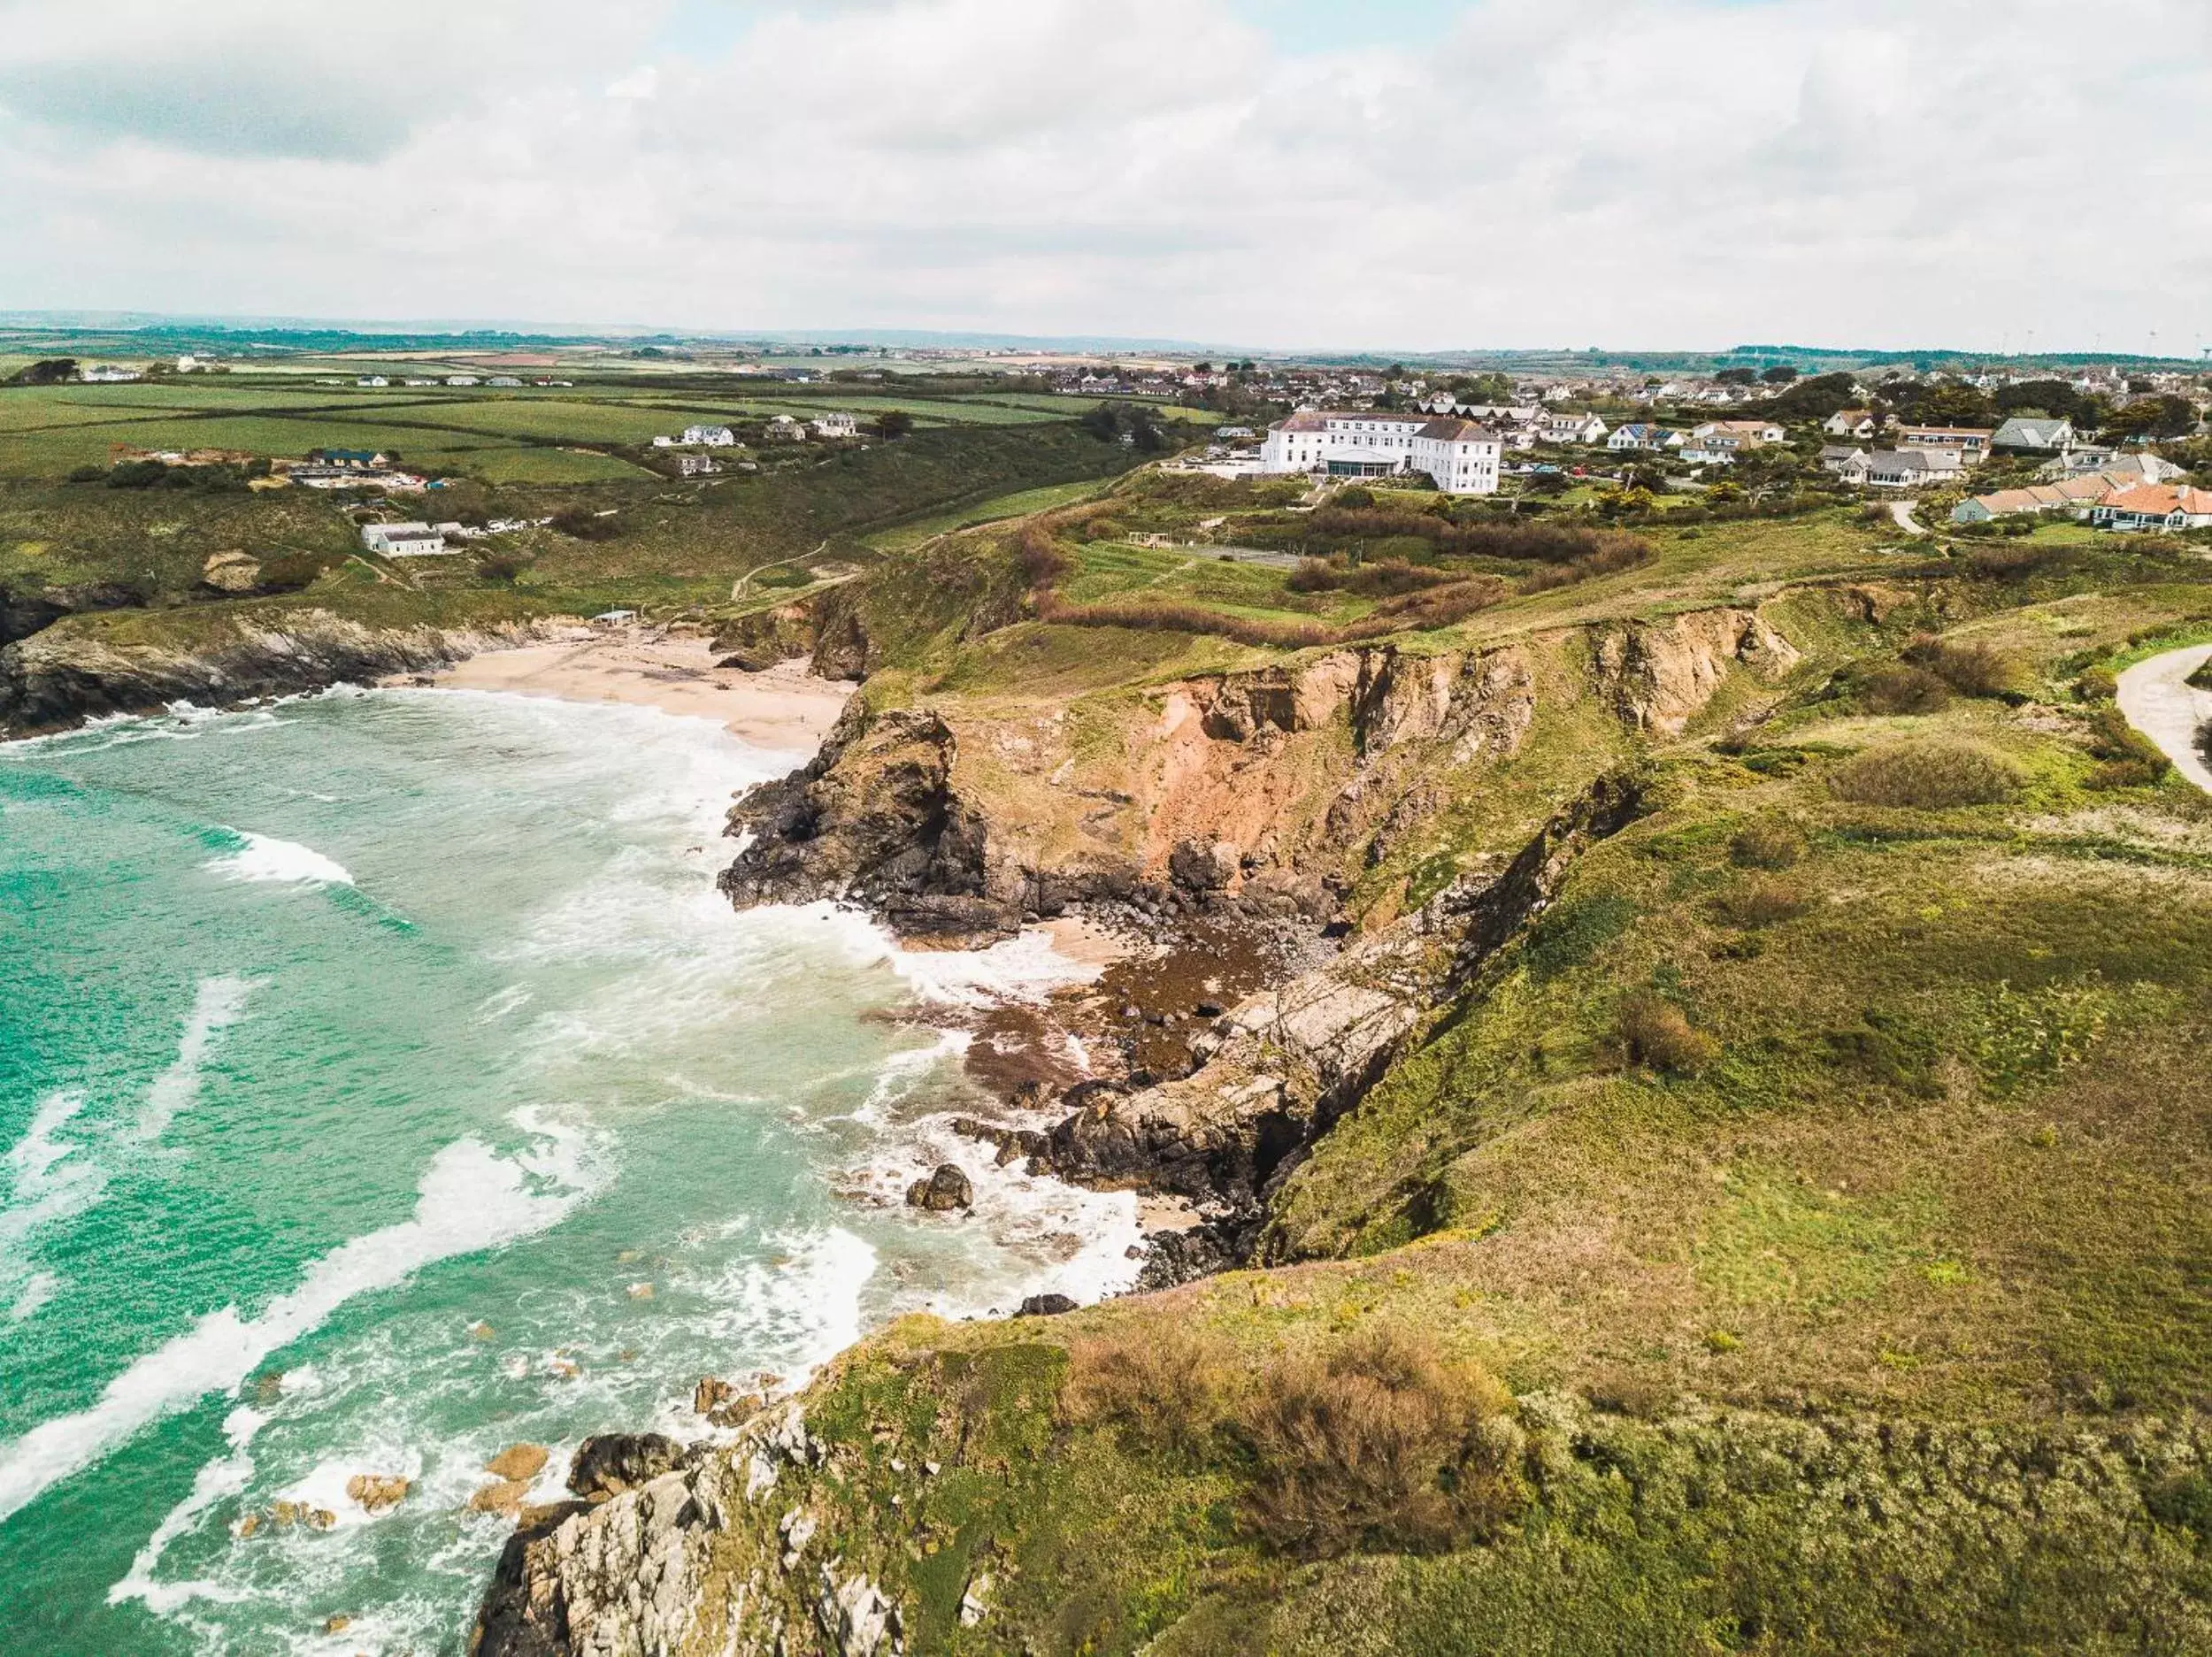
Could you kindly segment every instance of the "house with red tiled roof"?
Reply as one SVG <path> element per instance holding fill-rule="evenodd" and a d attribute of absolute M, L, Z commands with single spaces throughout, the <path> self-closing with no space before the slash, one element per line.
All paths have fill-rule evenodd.
<path fill-rule="evenodd" d="M 2098 527 L 2126 531 L 2171 531 L 2212 527 L 2212 491 L 2187 486 L 2147 484 L 2116 491 L 2097 503 L 2091 510 L 2090 521 Z"/>

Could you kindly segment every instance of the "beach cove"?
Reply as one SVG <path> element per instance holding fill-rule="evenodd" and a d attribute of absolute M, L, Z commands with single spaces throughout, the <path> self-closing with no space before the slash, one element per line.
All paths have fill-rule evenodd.
<path fill-rule="evenodd" d="M 864 919 L 825 905 L 736 913 L 712 888 L 731 794 L 803 762 L 848 691 L 799 674 L 718 674 L 700 641 L 612 630 L 472 659 L 434 685 L 340 690 L 223 713 L 181 708 L 0 749 L 0 1647 L 57 1653 L 454 1650 L 512 1512 L 480 1510 L 501 1451 L 544 1447 L 518 1499 L 556 1494 L 584 1436 L 651 1427 L 692 1440 L 717 1431 L 692 1408 L 703 1377 L 776 1389 L 902 1311 L 981 1316 L 1044 1291 L 1094 1299 L 1134 1278 L 1138 1203 L 1003 1169 L 949 1124 L 978 1095 L 963 1071 L 963 1009 L 1035 996 L 1098 970 L 1111 950 L 1033 932 L 981 953 L 904 952 Z M 948 1160 L 971 1172 L 973 1213 L 923 1216 L 902 1202 L 908 1182 Z"/>

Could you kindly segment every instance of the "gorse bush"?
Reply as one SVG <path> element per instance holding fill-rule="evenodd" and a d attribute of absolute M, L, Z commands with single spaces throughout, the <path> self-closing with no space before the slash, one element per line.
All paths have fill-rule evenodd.
<path fill-rule="evenodd" d="M 1832 791 L 1840 799 L 1859 804 L 1920 809 L 1938 809 L 2005 802 L 2016 798 L 2023 782 L 2018 770 L 2008 760 L 1977 744 L 1949 739 L 1893 743 L 1863 752 L 1838 767 L 1831 779 Z"/>
<path fill-rule="evenodd" d="M 1068 625 L 1104 626 L 1210 634 L 1258 647 L 1291 649 L 1355 642 L 1407 630 L 1432 630 L 1447 626 L 1501 602 L 1509 589 L 1498 579 L 1476 576 L 1383 602 L 1365 618 L 1334 625 L 1317 621 L 1239 615 L 1187 602 L 1111 600 L 1084 603 L 1071 602 L 1048 591 L 1037 595 L 1034 611 L 1041 620 Z"/>
<path fill-rule="evenodd" d="M 2170 759 L 2155 743 L 2129 725 L 2117 706 L 2107 703 L 2091 718 L 2089 752 L 2102 763 L 2087 780 L 2092 788 L 2107 789 L 2154 786 L 2172 768 Z"/>
<path fill-rule="evenodd" d="M 1617 1016 L 1616 1033 L 1626 1060 L 1655 1071 L 1694 1075 L 1718 1056 L 1719 1044 L 1711 1035 L 1694 1029 L 1681 1008 L 1655 993 L 1639 992 L 1624 999 Z"/>
<path fill-rule="evenodd" d="M 1795 829 L 1782 822 L 1763 821 L 1747 825 L 1734 835 L 1730 843 L 1730 860 L 1740 867 L 1774 870 L 1787 869 L 1801 860 L 1806 848 L 1804 839 Z"/>
<path fill-rule="evenodd" d="M 1343 591 L 1371 597 L 1392 596 L 1449 584 L 1461 578 L 1448 572 L 1410 564 L 1400 560 L 1368 562 L 1355 565 L 1340 558 L 1322 559 L 1310 557 L 1302 560 L 1285 581 L 1290 591 L 1302 594 Z"/>
<path fill-rule="evenodd" d="M 1239 1415 L 1256 1467 L 1245 1509 L 1253 1530 L 1280 1551 L 1305 1557 L 1326 1557 L 1360 1547 L 1423 1549 L 1492 1534 L 1519 1510 L 1524 1496 L 1502 1438 L 1480 1431 L 1511 1401 L 1502 1387 L 1476 1364 L 1447 1362 L 1427 1340 L 1388 1329 L 1354 1337 L 1325 1355 L 1298 1353 L 1279 1359 L 1263 1372 Z"/>
<path fill-rule="evenodd" d="M 1299 525 L 1299 537 L 1310 544 L 1382 541 L 1395 537 L 1418 537 L 1430 542 L 1440 554 L 1459 556 L 1486 556 L 1520 562 L 1564 564 L 1592 556 L 1625 557 L 1639 563 L 1651 555 L 1648 543 L 1622 532 L 1525 522 L 1480 521 L 1462 524 L 1434 512 L 1415 512 L 1379 509 L 1354 510 L 1335 504 L 1317 510 Z"/>
<path fill-rule="evenodd" d="M 1647 564 L 1655 556 L 1647 543 L 1624 536 L 1616 538 L 1604 546 L 1561 564 L 1548 564 L 1532 571 L 1522 579 L 1520 590 L 1525 594 L 1532 594 L 1570 586 L 1604 575 L 1617 573 Z"/>
<path fill-rule="evenodd" d="M 1950 702 L 1950 688 L 1944 679 L 1924 669 L 1900 664 L 1875 668 L 1858 681 L 1855 689 L 1857 702 L 1867 711 L 1884 715 L 1923 714 L 1939 711 Z"/>
<path fill-rule="evenodd" d="M 1756 878 L 1716 898 L 1715 907 L 1723 918 L 1734 926 L 1754 931 L 1803 915 L 1811 906 L 1809 901 L 1794 886 L 1772 879 Z"/>
<path fill-rule="evenodd" d="M 1985 642 L 1958 644 L 1930 637 L 1915 641 L 1903 653 L 1907 664 L 1932 674 L 1961 694 L 1977 697 L 2008 697 L 2024 694 L 2026 671 L 2016 657 Z"/>
<path fill-rule="evenodd" d="M 1219 1354 L 1187 1331 L 1171 1328 L 1132 1330 L 1115 1336 L 1078 1341 L 1070 1347 L 1070 1377 L 1062 1402 L 1070 1420 L 1079 1425 L 1106 1425 L 1118 1431 L 1126 1448 L 1195 1457 L 1205 1452 L 1224 1416 L 1231 1377 Z"/>

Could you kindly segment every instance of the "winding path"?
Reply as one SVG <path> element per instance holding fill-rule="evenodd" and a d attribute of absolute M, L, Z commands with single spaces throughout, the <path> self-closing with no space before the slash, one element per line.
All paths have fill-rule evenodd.
<path fill-rule="evenodd" d="M 2212 725 L 2212 691 L 2197 690 L 2185 682 L 2197 668 L 2212 659 L 2212 644 L 2200 644 L 2161 654 L 2129 667 L 2118 676 L 2117 702 L 2129 724 L 2157 744 L 2181 773 L 2200 789 L 2212 794 L 2212 768 L 2199 744 L 2200 733 Z"/>
<path fill-rule="evenodd" d="M 1914 515 L 1914 504 L 1911 501 L 1899 500 L 1889 502 L 1890 513 L 1896 525 L 1906 534 L 1916 537 L 1922 537 L 1930 533 Z"/>

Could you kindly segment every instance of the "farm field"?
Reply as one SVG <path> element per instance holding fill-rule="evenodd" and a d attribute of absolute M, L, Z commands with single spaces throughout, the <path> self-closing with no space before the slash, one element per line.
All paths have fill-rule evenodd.
<path fill-rule="evenodd" d="M 863 538 L 865 545 L 881 551 L 902 551 L 943 533 L 1071 504 L 1100 492 L 1102 483 L 1087 480 L 1016 492 L 969 507 L 918 520 Z"/>

